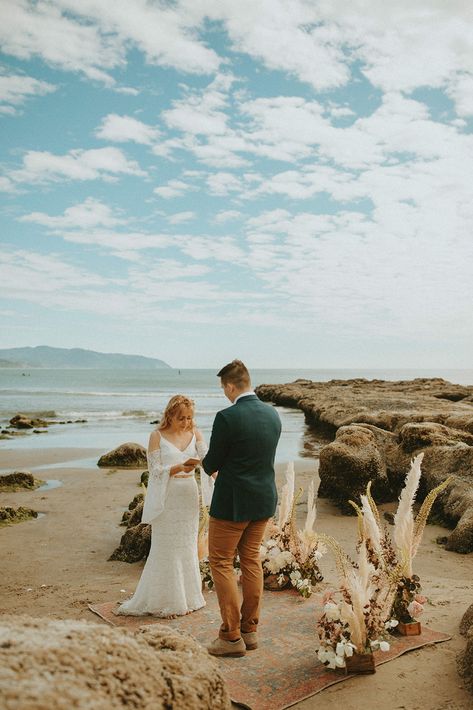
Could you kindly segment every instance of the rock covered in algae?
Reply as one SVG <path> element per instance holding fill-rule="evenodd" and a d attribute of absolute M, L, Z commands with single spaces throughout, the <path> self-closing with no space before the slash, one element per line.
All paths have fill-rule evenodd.
<path fill-rule="evenodd" d="M 155 624 L 134 632 L 83 621 L 36 619 L 18 616 L 1 616 L 0 621 L 0 707 L 4 710 L 69 710 L 76 707 L 85 710 L 225 710 L 230 707 L 230 700 L 217 664 L 194 639 L 162 624 Z"/>

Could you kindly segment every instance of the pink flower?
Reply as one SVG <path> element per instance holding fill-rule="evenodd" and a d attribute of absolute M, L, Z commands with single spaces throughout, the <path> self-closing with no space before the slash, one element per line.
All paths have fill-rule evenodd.
<path fill-rule="evenodd" d="M 425 596 L 418 594 L 416 595 L 415 596 L 415 601 L 424 606 L 427 601 L 427 599 Z"/>
<path fill-rule="evenodd" d="M 414 601 L 409 604 L 407 608 L 408 612 L 413 619 L 415 619 L 421 615 L 423 611 L 423 605 L 416 601 Z"/>

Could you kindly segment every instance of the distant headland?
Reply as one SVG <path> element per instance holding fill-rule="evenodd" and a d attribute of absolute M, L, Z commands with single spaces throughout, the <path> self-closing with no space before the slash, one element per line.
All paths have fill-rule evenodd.
<path fill-rule="evenodd" d="M 162 360 L 138 355 L 131 355 L 115 353 L 103 353 L 80 348 L 58 348 L 46 346 L 38 346 L 34 347 L 24 347 L 4 349 L 0 349 L 0 368 L 56 368 L 63 369 L 82 368 L 86 369 L 101 368 L 113 368 L 158 369 L 168 368 L 172 367 Z"/>

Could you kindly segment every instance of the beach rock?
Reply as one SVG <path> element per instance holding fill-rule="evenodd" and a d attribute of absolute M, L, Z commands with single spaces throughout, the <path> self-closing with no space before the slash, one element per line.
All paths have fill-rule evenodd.
<path fill-rule="evenodd" d="M 143 508 L 144 500 L 144 495 L 141 493 L 135 496 L 128 506 L 128 510 L 123 513 L 121 524 L 128 527 L 132 527 L 141 523 L 142 512 Z"/>
<path fill-rule="evenodd" d="M 460 634 L 466 636 L 469 629 L 473 627 L 473 604 L 471 604 L 464 614 L 460 623 L 460 627 L 459 628 Z"/>
<path fill-rule="evenodd" d="M 29 472 L 17 471 L 6 475 L 0 475 L 0 488 L 16 489 L 20 488 L 29 489 L 33 489 L 36 487 L 36 483 L 33 474 Z"/>
<path fill-rule="evenodd" d="M 320 450 L 320 496 L 330 497 L 344 512 L 352 512 L 347 499 L 357 499 L 369 479 L 373 480 L 372 492 L 377 502 L 397 499 L 413 456 L 423 450 L 422 477 L 417 499 L 421 503 L 426 494 L 452 474 L 453 482 L 439 497 L 433 509 L 435 519 L 448 527 L 455 527 L 447 542 L 446 549 L 462 553 L 473 552 L 473 388 L 452 384 L 440 378 L 419 378 L 414 380 L 393 382 L 360 379 L 319 382 L 301 380 L 285 385 L 262 385 L 256 388 L 258 396 L 277 405 L 296 407 L 302 410 L 313 434 L 331 432 L 335 439 Z"/>
<path fill-rule="evenodd" d="M 4 507 L 0 508 L 0 525 L 5 525 L 19 523 L 33 518 L 37 518 L 38 514 L 34 509 L 19 506 L 21 507 L 16 508 L 10 507 Z"/>
<path fill-rule="evenodd" d="M 140 561 L 148 556 L 151 543 L 151 525 L 145 524 L 139 524 L 128 528 L 125 532 L 122 537 L 119 545 L 111 555 L 108 561 L 121 561 L 131 563 Z"/>
<path fill-rule="evenodd" d="M 343 512 L 354 513 L 353 508 L 348 504 L 348 500 L 359 501 L 359 496 L 364 493 L 368 482 L 373 481 L 372 488 L 373 494 L 379 502 L 392 499 L 392 494 L 386 472 L 386 463 L 383 445 L 393 440 L 394 436 L 390 433 L 373 426 L 363 424 L 340 427 L 337 431 L 335 441 L 322 448 L 320 455 L 320 464 L 319 471 L 320 481 L 319 496 L 327 497 L 337 504 Z"/>
<path fill-rule="evenodd" d="M 47 427 L 49 423 L 44 420 L 37 418 L 31 418 L 24 414 L 19 413 L 10 419 L 10 426 L 19 429 L 31 429 L 43 427 Z"/>
<path fill-rule="evenodd" d="M 473 627 L 470 627 L 466 635 L 466 647 L 459 655 L 457 659 L 457 667 L 459 675 L 463 678 L 465 686 L 473 695 Z"/>
<path fill-rule="evenodd" d="M 85 710 L 225 710 L 230 708 L 230 700 L 218 665 L 194 639 L 163 624 L 142 627 L 136 632 L 84 621 L 37 619 L 21 616 L 4 615 L 0 620 L 0 706 L 6 710 L 69 710 L 76 707 Z"/>
<path fill-rule="evenodd" d="M 367 380 L 362 378 L 347 380 L 332 380 L 328 382 L 313 382 L 309 380 L 297 380 L 293 383 L 274 385 L 263 384 L 257 387 L 256 392 L 262 401 L 270 401 L 277 405 L 298 408 L 304 412 L 307 423 L 314 427 L 327 427 L 335 432 L 339 427 L 354 423 L 367 423 L 389 431 L 397 431 L 404 424 L 415 421 L 419 422 L 426 421 L 439 423 L 473 433 L 473 388 L 453 384 L 440 378 L 420 378 L 404 381 Z"/>
<path fill-rule="evenodd" d="M 136 443 L 128 442 L 119 446 L 110 452 L 101 456 L 97 464 L 100 467 L 112 467 L 114 466 L 124 468 L 137 468 L 147 464 L 146 449 L 141 445 Z"/>

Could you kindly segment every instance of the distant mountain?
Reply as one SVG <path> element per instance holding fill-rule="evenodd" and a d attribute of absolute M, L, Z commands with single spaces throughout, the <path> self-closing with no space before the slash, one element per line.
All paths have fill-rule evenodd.
<path fill-rule="evenodd" d="M 104 353 L 78 348 L 69 349 L 44 346 L 28 347 L 4 349 L 0 349 L 0 367 L 8 367 L 63 368 L 93 368 L 152 369 L 171 368 L 168 364 L 161 360 L 137 355 L 130 355 L 110 353 Z"/>
<path fill-rule="evenodd" d="M 0 359 L 0 368 L 21 368 L 22 364 L 18 362 L 5 359 Z"/>

